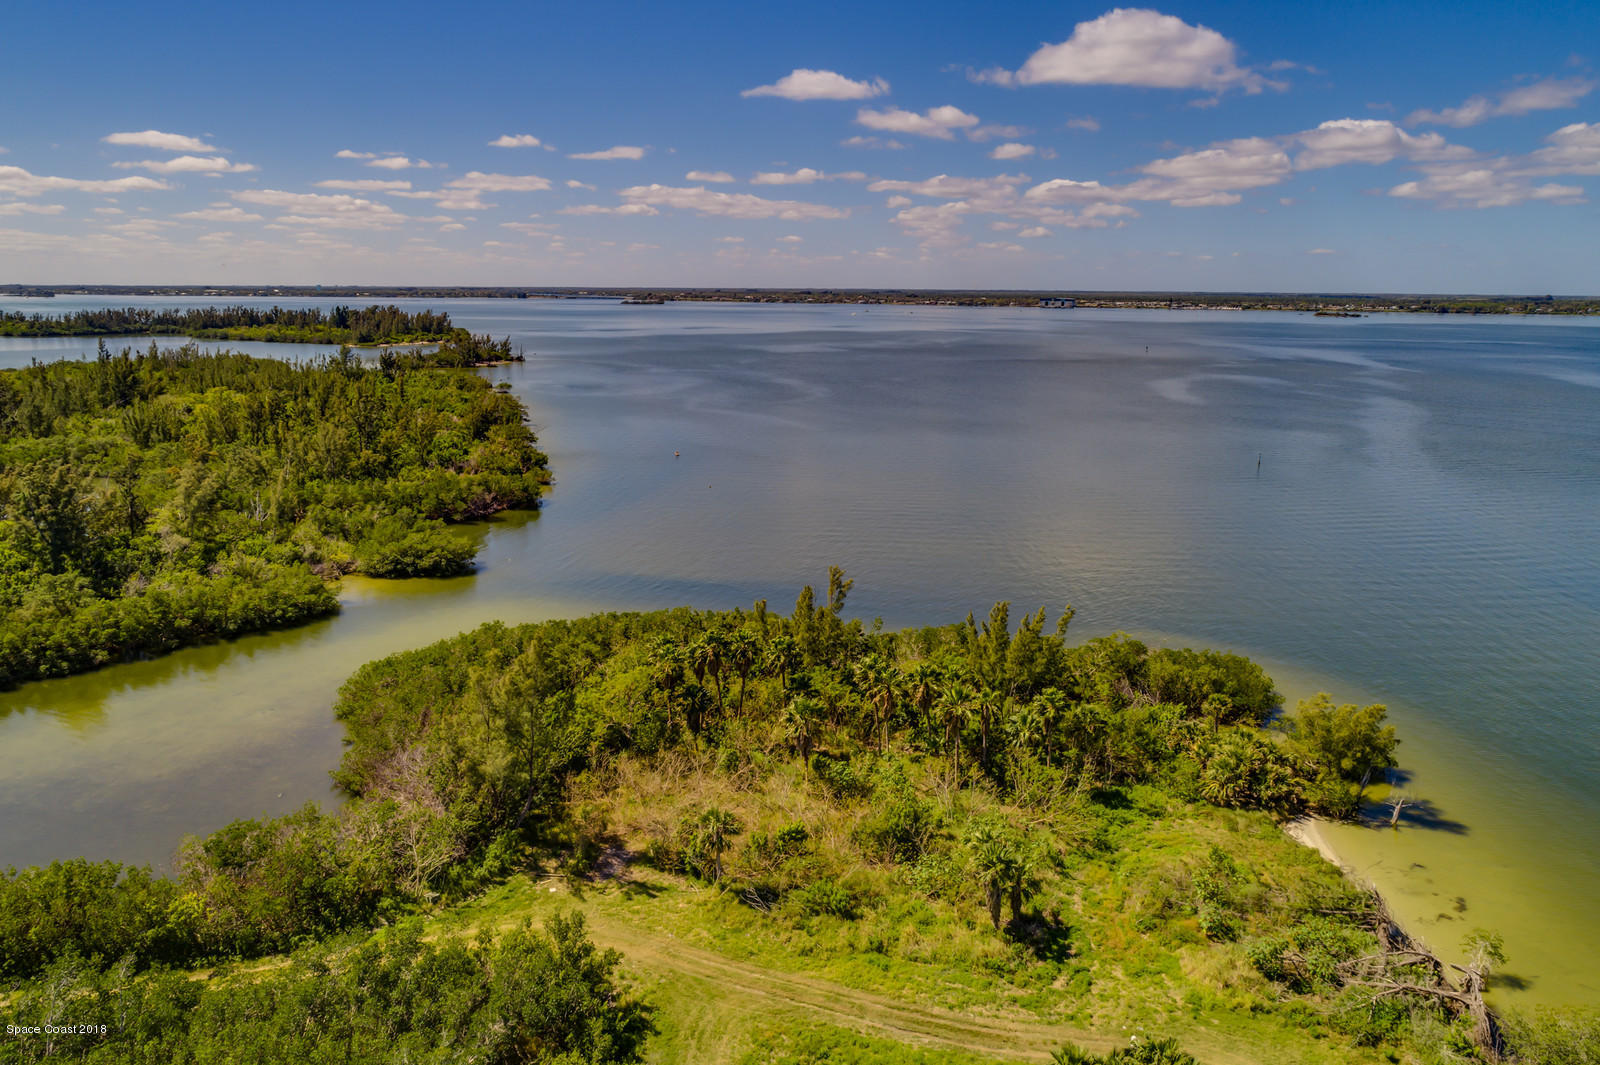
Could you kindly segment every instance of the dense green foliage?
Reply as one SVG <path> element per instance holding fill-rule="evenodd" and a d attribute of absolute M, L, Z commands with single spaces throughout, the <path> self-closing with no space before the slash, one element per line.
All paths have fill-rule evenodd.
<path fill-rule="evenodd" d="M 469 571 L 476 548 L 443 524 L 536 505 L 548 475 L 520 403 L 477 376 L 433 367 L 431 355 L 393 356 L 371 369 L 349 354 L 304 365 L 194 349 L 156 350 L 101 352 L 93 361 L 55 362 L 0 374 L 0 687 L 238 634 L 299 623 L 337 610 L 337 599 L 321 578 L 356 570 L 382 577 L 452 575 Z M 451 366 L 502 346 L 470 336 L 447 346 Z"/>
<path fill-rule="evenodd" d="M 282 969 L 233 977 L 222 971 L 203 983 L 169 970 L 132 980 L 124 967 L 104 971 L 76 956 L 64 957 L 1 1008 L 9 1023 L 46 1030 L 0 1041 L 0 1062 L 71 1061 L 165 1064 L 231 1061 L 299 1065 L 322 1062 L 381 1065 L 397 1061 L 593 1065 L 638 1061 L 651 1026 L 647 1009 L 623 990 L 616 977 L 620 956 L 594 948 L 579 916 L 551 920 L 544 935 L 523 927 L 495 940 L 424 942 L 418 921 L 403 924 L 346 952 L 319 945 L 299 950 Z M 52 1026 L 72 1026 L 67 1033 L 47 1031 Z"/>
<path fill-rule="evenodd" d="M 901 983 L 938 1001 L 979 988 L 1100 1031 L 1138 1017 L 1165 1024 L 1228 1009 L 1351 1047 L 1444 1045 L 1437 1062 L 1474 1060 L 1469 1018 L 1428 994 L 1378 995 L 1365 979 L 1385 931 L 1370 902 L 1274 828 L 1271 817 L 1312 809 L 1346 814 L 1368 768 L 1393 763 L 1395 740 L 1380 707 L 1335 707 L 1323 696 L 1275 723 L 1276 693 L 1261 668 L 1237 655 L 1151 648 L 1122 634 L 1068 645 L 1070 610 L 1050 629 L 1041 610 L 1013 626 L 1005 603 L 981 621 L 885 634 L 842 617 L 850 582 L 835 570 L 822 604 L 808 587 L 789 616 L 753 611 L 615 614 L 513 627 L 496 624 L 362 667 L 343 688 L 337 710 L 350 744 L 337 778 L 354 798 L 339 812 L 240 822 L 184 847 L 171 883 L 116 866 L 72 863 L 0 877 L 0 971 L 35 1017 L 62 979 L 105 1008 L 131 1009 L 150 988 L 179 987 L 161 968 L 281 952 L 459 900 L 531 861 L 579 886 L 631 862 L 714 889 L 696 892 L 699 921 L 742 944 L 832 965 L 855 981 Z M 201 1060 L 221 1046 L 268 1045 L 265 1060 L 288 1060 L 305 1049 L 284 1033 L 327 1008 L 342 1034 L 328 1060 L 377 1060 L 448 1032 L 495 1031 L 493 1019 L 446 1020 L 410 998 L 369 945 L 352 955 L 303 950 L 288 970 L 228 979 L 158 1001 L 172 1025 L 171 1060 Z M 438 979 L 446 1001 L 493 1001 L 497 966 L 460 964 Z M 1189 1062 L 1174 1044 L 1143 1040 L 1101 1058 L 1062 1049 L 1066 1061 Z M 1509 1033 L 1530 1047 L 1593 1044 L 1571 1021 L 1543 1021 Z M 785 1060 L 828 1060 L 799 1039 Z"/>
<path fill-rule="evenodd" d="M 192 338 L 359 345 L 441 341 L 465 331 L 454 328 L 447 313 L 427 311 L 407 311 L 393 305 L 355 309 L 340 305 L 325 313 L 319 308 L 286 308 L 275 306 L 266 310 L 242 306 L 158 310 L 132 307 L 82 310 L 58 316 L 26 315 L 20 312 L 0 312 L 0 336 L 87 336 L 146 335 L 187 336 Z"/>
<path fill-rule="evenodd" d="M 1024 618 L 1012 633 L 1006 604 L 998 604 L 987 621 L 889 634 L 870 632 L 840 616 L 851 583 L 835 570 L 824 606 L 806 588 L 789 618 L 753 611 L 605 615 L 510 629 L 494 624 L 443 643 L 366 665 L 347 683 L 337 709 L 350 745 L 337 778 L 350 793 L 383 805 L 394 823 L 420 822 L 405 879 L 415 890 L 440 889 L 438 874 L 501 836 L 558 811 L 565 780 L 627 751 L 650 756 L 677 748 L 777 743 L 791 751 L 836 801 L 874 796 L 874 815 L 855 830 L 861 845 L 886 862 L 915 862 L 924 853 L 936 819 L 909 777 L 884 759 L 893 748 L 937 759 L 948 783 L 1036 796 L 1157 781 L 1181 795 L 1222 806 L 1292 812 L 1322 808 L 1326 785 L 1370 748 L 1338 746 L 1343 733 L 1319 732 L 1316 747 L 1285 737 L 1273 738 L 1259 724 L 1278 703 L 1270 681 L 1254 663 L 1233 654 L 1152 649 L 1122 634 L 1071 647 L 1063 639 L 1070 612 L 1048 633 L 1043 611 Z M 1019 922 L 1025 884 L 1044 859 L 1007 826 L 974 824 L 967 835 L 997 928 L 1005 906 Z M 744 829 L 733 816 L 709 807 L 666 829 L 653 844 L 656 859 L 716 882 L 723 878 L 723 853 Z M 785 870 L 806 852 L 804 826 L 750 840 L 770 870 L 749 887 L 775 899 L 793 885 Z M 848 903 L 812 893 L 801 905 L 815 909 L 847 910 Z"/>

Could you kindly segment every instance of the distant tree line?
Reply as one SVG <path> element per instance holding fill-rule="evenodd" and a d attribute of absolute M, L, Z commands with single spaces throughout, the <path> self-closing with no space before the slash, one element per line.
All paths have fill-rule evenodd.
<path fill-rule="evenodd" d="M 207 299 L 220 293 L 239 298 L 305 297 L 343 299 L 386 298 L 656 298 L 682 301 L 990 306 L 1036 306 L 1041 297 L 1069 296 L 1081 307 L 1196 308 L 1301 311 L 1348 308 L 1369 312 L 1600 315 L 1600 298 L 1545 295 L 1486 295 L 1482 296 L 1362 293 L 1192 292 L 1073 290 L 981 290 L 690 288 L 655 289 L 550 287 L 546 288 L 449 286 L 417 287 L 391 286 L 326 287 L 309 286 L 74 286 L 63 290 L 78 294 L 112 296 L 141 295 Z M 56 295 L 53 291 L 25 286 L 0 286 L 0 295 Z"/>
<path fill-rule="evenodd" d="M 36 337 L 59 336 L 174 335 L 196 338 L 363 345 L 442 341 L 465 331 L 454 328 L 447 312 L 407 311 L 393 305 L 374 305 L 361 309 L 340 305 L 327 312 L 317 308 L 301 308 L 230 306 L 183 309 L 115 308 L 81 310 L 58 316 L 0 311 L 0 336 Z"/>

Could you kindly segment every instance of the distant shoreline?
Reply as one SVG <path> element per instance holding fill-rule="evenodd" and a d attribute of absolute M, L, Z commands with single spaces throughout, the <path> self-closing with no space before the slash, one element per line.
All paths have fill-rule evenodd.
<path fill-rule="evenodd" d="M 1600 296 L 1481 294 L 1162 292 L 1046 290 L 983 290 L 665 287 L 371 286 L 130 286 L 65 284 L 57 286 L 13 284 L 0 286 L 0 298 L 48 298 L 56 296 L 127 297 L 166 297 L 184 300 L 310 298 L 334 300 L 375 299 L 525 299 L 626 300 L 641 303 L 703 302 L 912 306 L 1033 307 L 1065 314 L 1077 309 L 1118 309 L 1337 312 L 1342 316 L 1387 313 L 1600 316 Z M 1041 307 L 1042 300 L 1073 301 L 1077 307 Z"/>

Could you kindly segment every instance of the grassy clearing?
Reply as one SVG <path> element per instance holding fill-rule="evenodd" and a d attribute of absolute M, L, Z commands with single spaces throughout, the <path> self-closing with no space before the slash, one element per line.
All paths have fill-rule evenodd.
<path fill-rule="evenodd" d="M 941 809 L 942 825 L 987 811 L 1036 822 L 1069 857 L 1042 881 L 1030 905 L 1062 926 L 1058 941 L 1033 950 L 995 933 L 971 884 L 940 882 L 937 862 L 896 865 L 865 856 L 858 841 L 877 808 L 872 800 L 838 803 L 795 763 L 725 766 L 715 756 L 679 750 L 650 758 L 626 756 L 576 782 L 570 795 L 575 824 L 609 847 L 590 875 L 519 877 L 433 922 L 439 933 L 470 935 L 573 908 L 583 911 L 596 942 L 617 948 L 659 1013 L 649 1060 L 668 1062 L 817 1061 L 1043 1061 L 1066 1041 L 1100 1052 L 1124 1044 L 1130 1035 L 1175 1036 L 1204 1062 L 1365 1063 L 1397 1059 L 1354 1044 L 1314 1011 L 1257 974 L 1239 942 L 1212 942 L 1186 907 L 1197 871 L 1219 850 L 1241 871 L 1236 889 L 1248 927 L 1268 927 L 1307 897 L 1346 890 L 1335 869 L 1285 837 L 1267 815 L 1194 807 L 1142 786 L 1066 806 L 1060 816 L 1031 815 L 980 789 L 942 789 L 930 765 L 911 770 Z M 751 871 L 753 838 L 800 822 L 808 828 L 818 863 L 863 902 L 853 916 L 798 915 L 779 905 L 768 913 L 741 894 L 647 866 L 641 859 L 689 812 L 711 805 L 733 812 L 745 829 L 729 860 L 730 873 Z"/>

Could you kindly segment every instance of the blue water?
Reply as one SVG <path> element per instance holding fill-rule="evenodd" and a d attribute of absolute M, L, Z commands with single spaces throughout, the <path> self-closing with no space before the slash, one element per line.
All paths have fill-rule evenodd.
<path fill-rule="evenodd" d="M 558 484 L 542 517 L 488 531 L 478 577 L 406 589 L 354 585 L 343 616 L 318 628 L 42 684 L 1 700 L 0 745 L 39 752 L 36 769 L 17 763 L 0 797 L 28 815 L 0 828 L 0 861 L 83 851 L 160 861 L 177 833 L 321 794 L 338 742 L 326 716 L 338 680 L 364 659 L 493 617 L 535 617 L 574 609 L 744 605 L 759 596 L 786 610 L 797 588 L 839 562 L 858 580 L 849 607 L 892 626 L 952 621 L 1005 597 L 1023 607 L 1076 605 L 1078 634 L 1121 630 L 1242 650 L 1266 661 L 1292 699 L 1326 687 L 1342 700 L 1385 701 L 1402 733 L 1408 792 L 1430 801 L 1436 827 L 1335 834 L 1354 866 L 1393 895 L 1405 918 L 1444 950 L 1474 924 L 1502 929 L 1524 995 L 1551 1001 L 1600 999 L 1591 961 L 1600 951 L 1600 616 L 1600 322 L 1585 319 L 1381 316 L 1352 320 L 1262 313 L 676 304 L 641 308 L 583 301 L 414 301 L 448 310 L 459 324 L 524 345 L 528 362 L 486 371 L 525 398 L 551 457 Z M 64 353 L 35 341 L 0 341 L 0 366 Z M 71 790 L 88 773 L 103 781 L 88 800 Z M 4 302 L 33 309 L 70 309 L 60 300 Z M 142 730 L 167 736 L 162 747 L 141 746 Z"/>

